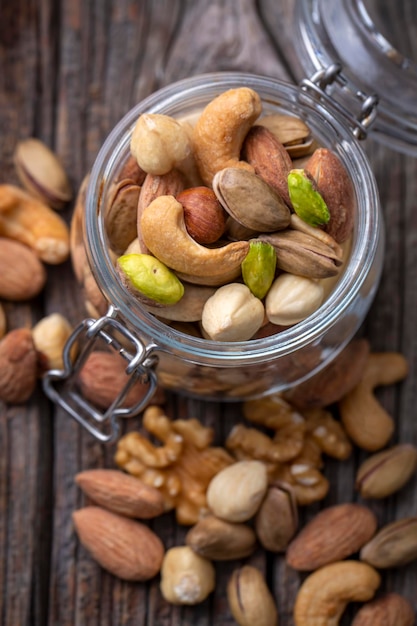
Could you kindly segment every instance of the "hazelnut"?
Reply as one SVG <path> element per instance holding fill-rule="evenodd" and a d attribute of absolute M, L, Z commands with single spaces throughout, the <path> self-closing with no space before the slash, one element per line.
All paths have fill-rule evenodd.
<path fill-rule="evenodd" d="M 186 189 L 176 196 L 178 201 L 182 206 L 184 213 L 184 219 L 187 230 L 191 237 L 201 244 L 208 244 L 216 242 L 224 233 L 226 226 L 227 214 L 219 202 L 214 192 L 208 187 L 201 186 Z"/>
<path fill-rule="evenodd" d="M 160 586 L 162 594 L 166 600 L 174 604 L 193 605 L 204 601 L 213 590 L 215 586 L 215 571 L 212 563 L 208 560 L 198 555 L 189 546 L 180 546 L 169 549 L 166 553 L 162 563 L 161 572 L 161 581 Z"/>

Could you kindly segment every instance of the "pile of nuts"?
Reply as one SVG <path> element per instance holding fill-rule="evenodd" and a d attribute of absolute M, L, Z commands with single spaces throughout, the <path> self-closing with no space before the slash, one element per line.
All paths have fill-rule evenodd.
<path fill-rule="evenodd" d="M 47 278 L 47 265 L 59 265 L 68 259 L 70 252 L 70 234 L 68 226 L 58 212 L 73 197 L 67 176 L 60 162 L 50 149 L 37 139 L 26 139 L 17 145 L 14 156 L 16 169 L 24 189 L 12 184 L 0 184 L 0 298 L 4 301 L 23 302 L 31 300 L 38 296 L 44 288 Z M 39 376 L 47 369 L 62 367 L 62 349 L 72 330 L 71 325 L 63 315 L 54 313 L 42 319 L 32 328 L 19 328 L 7 332 L 7 321 L 3 305 L 0 306 L 0 399 L 9 403 L 24 403 L 32 394 Z"/>
<path fill-rule="evenodd" d="M 355 339 L 318 375 L 285 393 L 244 403 L 242 422 L 235 425 L 222 446 L 213 446 L 213 430 L 194 419 L 169 419 L 163 411 L 164 393 L 160 389 L 143 415 L 144 432 L 130 432 L 118 441 L 114 468 L 83 471 L 74 478 L 91 503 L 73 514 L 74 526 L 82 544 L 102 567 L 123 580 L 146 581 L 161 575 L 160 592 L 169 603 L 194 605 L 206 599 L 215 587 L 215 561 L 247 559 L 259 546 L 271 553 L 284 553 L 288 566 L 307 575 L 298 592 L 294 608 L 295 626 L 338 624 L 348 602 L 364 602 L 354 618 L 353 625 L 413 626 L 415 615 L 411 604 L 397 593 L 386 593 L 373 600 L 385 569 L 404 565 L 417 557 L 417 518 L 396 519 L 380 529 L 373 511 L 362 504 L 344 502 L 322 510 L 304 528 L 300 528 L 298 509 L 324 499 L 330 486 L 322 470 L 325 455 L 342 461 L 351 456 L 353 445 L 370 453 L 355 476 L 357 493 L 365 500 L 386 498 L 405 486 L 417 469 L 417 448 L 407 442 L 389 446 L 395 423 L 375 397 L 374 388 L 403 381 L 409 368 L 402 354 L 371 352 L 367 340 Z M 246 340 L 298 322 L 318 307 L 325 297 L 324 281 L 339 274 L 353 225 L 354 206 L 351 182 L 335 154 L 314 145 L 303 122 L 292 116 L 261 116 L 258 94 L 246 88 L 223 93 L 206 107 L 193 128 L 165 116 L 142 115 L 132 136 L 132 157 L 115 183 L 106 218 L 108 239 L 121 279 L 146 308 L 168 323 L 198 322 L 200 335 L 222 341 Z M 74 270 L 95 316 L 106 306 L 86 262 L 83 244 L 56 212 L 72 198 L 68 180 L 56 157 L 37 139 L 19 143 L 14 159 L 24 190 L 12 185 L 0 185 L 0 298 L 20 302 L 37 297 L 46 282 L 45 264 L 62 264 L 72 252 Z M 6 318 L 0 306 L 0 400 L 12 404 L 27 401 L 44 369 L 62 368 L 62 349 L 72 329 L 65 317 L 53 313 L 32 327 L 6 331 Z M 235 567 L 226 592 L 231 613 L 238 624 L 266 626 L 278 624 L 278 610 L 263 574 L 256 568 L 246 564 Z M 124 385 L 125 363 L 117 353 L 91 352 L 77 381 L 84 396 L 98 407 L 107 408 Z M 190 526 L 184 544 L 167 549 L 147 521 L 174 510 L 178 524 Z M 136 404 L 146 391 L 139 381 L 130 390 L 124 404 Z M 80 219 L 87 178 L 79 192 L 74 222 Z M 340 421 L 328 408 L 337 404 Z M 296 305 L 300 291 L 304 294 L 301 309 Z M 228 326 L 220 311 L 233 321 Z"/>
<path fill-rule="evenodd" d="M 105 220 L 108 243 L 121 282 L 148 310 L 171 325 L 185 322 L 194 326 L 188 332 L 216 341 L 245 341 L 257 337 L 259 332 L 273 334 L 306 318 L 321 305 L 345 263 L 354 222 L 355 204 L 353 186 L 345 167 L 335 153 L 315 144 L 305 123 L 294 115 L 280 114 L 262 115 L 262 102 L 255 90 L 242 87 L 225 91 L 208 103 L 193 124 L 160 114 L 141 114 L 134 127 L 130 143 L 131 155 L 113 183 L 107 200 Z"/>
<path fill-rule="evenodd" d="M 385 569 L 403 566 L 417 558 L 417 517 L 398 519 L 380 528 L 376 516 L 366 504 L 343 502 L 323 509 L 302 528 L 298 508 L 324 498 L 328 488 L 317 490 L 315 479 L 323 463 L 322 454 L 348 459 L 354 445 L 371 453 L 357 471 L 356 490 L 364 500 L 385 498 L 400 490 L 415 474 L 417 467 L 417 447 L 407 443 L 388 446 L 393 430 L 392 421 L 372 391 L 377 387 L 403 381 L 408 369 L 406 360 L 399 353 L 372 353 L 365 339 L 356 339 L 321 373 L 287 394 L 245 402 L 242 416 L 257 428 L 237 422 L 221 447 L 211 447 L 213 432 L 193 418 L 170 420 L 159 405 L 148 406 L 143 415 L 144 432 L 129 432 L 118 441 L 114 462 L 122 469 L 87 470 L 77 475 L 75 480 L 92 503 L 73 514 L 79 539 L 100 565 L 115 575 L 128 580 L 145 581 L 159 574 L 161 594 L 169 603 L 191 605 L 203 602 L 215 588 L 216 575 L 215 562 L 246 559 L 260 547 L 272 554 L 284 554 L 287 566 L 306 575 L 297 593 L 293 613 L 295 626 L 338 624 L 349 602 L 360 603 L 353 625 L 413 626 L 415 615 L 411 602 L 397 593 L 378 593 Z M 230 612 L 239 625 L 273 626 L 279 623 L 276 602 L 262 572 L 250 564 L 238 563 L 229 580 L 227 594 Z M 183 544 L 165 549 L 157 535 L 142 521 L 174 510 L 178 524 L 190 526 Z M 299 435 L 281 440 L 273 434 L 294 426 Z M 328 409 L 327 399 L 337 404 L 341 420 L 337 420 Z M 245 430 L 239 447 L 235 445 L 236 433 Z M 157 446 L 149 436 L 156 436 L 162 443 Z M 353 350 L 358 358 L 349 360 Z"/>

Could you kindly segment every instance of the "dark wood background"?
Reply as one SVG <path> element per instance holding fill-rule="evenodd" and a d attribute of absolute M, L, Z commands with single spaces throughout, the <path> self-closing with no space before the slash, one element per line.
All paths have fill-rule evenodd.
<path fill-rule="evenodd" d="M 90 167 L 101 144 L 115 123 L 136 103 L 157 88 L 182 77 L 215 70 L 243 70 L 291 79 L 282 56 L 286 13 L 293 3 L 269 0 L 61 0 L 0 0 L 0 182 L 17 182 L 11 158 L 17 140 L 31 136 L 40 137 L 61 156 L 75 189 Z M 147 585 L 122 583 L 101 570 L 78 543 L 71 521 L 71 512 L 84 504 L 72 478 L 78 470 L 112 465 L 113 448 L 100 446 L 61 411 L 51 407 L 39 388 L 27 405 L 0 408 L 0 623 L 6 626 L 159 625 L 225 625 L 234 623 L 227 606 L 224 587 L 235 563 L 217 566 L 218 585 L 214 594 L 198 608 L 170 607 L 160 596 L 158 578 Z M 382 283 L 364 329 L 374 350 L 401 350 L 409 359 L 410 375 L 403 385 L 380 391 L 379 398 L 396 419 L 395 441 L 417 442 L 417 329 L 417 160 L 386 149 L 368 139 L 365 146 L 378 182 L 387 225 L 387 251 Z M 41 297 L 28 304 L 6 306 L 9 328 L 29 326 L 45 315 L 59 310 L 75 325 L 86 315 L 69 264 L 50 268 L 47 286 Z M 250 561 L 265 569 L 279 608 L 281 626 L 292 626 L 292 606 L 300 578 L 279 558 L 269 561 L 260 550 Z M 239 406 L 214 404 L 169 397 L 168 414 L 195 416 L 216 427 L 218 442 L 241 415 Z M 357 452 L 349 463 L 325 463 L 332 487 L 323 505 L 357 498 L 352 489 L 355 467 L 364 456 Z M 417 513 L 417 477 L 395 497 L 371 505 L 381 523 Z M 384 589 L 400 591 L 417 607 L 417 564 L 384 574 Z M 182 542 L 185 530 L 177 527 L 169 514 L 153 523 L 167 547 Z M 416 24 L 408 18 L 401 28 L 402 40 L 416 59 Z M 304 515 L 309 518 L 320 507 L 311 507 Z M 64 213 L 69 222 L 71 207 Z M 349 624 L 349 612 L 342 623 Z"/>

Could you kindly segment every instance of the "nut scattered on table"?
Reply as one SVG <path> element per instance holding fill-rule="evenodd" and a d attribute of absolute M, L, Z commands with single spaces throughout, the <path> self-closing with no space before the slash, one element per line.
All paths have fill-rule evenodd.
<path fill-rule="evenodd" d="M 260 570 L 250 565 L 244 565 L 234 571 L 228 582 L 227 589 L 227 596 L 230 609 L 233 616 L 239 626 L 274 626 L 278 626 L 278 615 L 276 606 L 272 595 Z"/>
<path fill-rule="evenodd" d="M 199 555 L 188 546 L 179 546 L 168 549 L 162 562 L 160 587 L 163 597 L 173 604 L 195 605 L 205 600 L 215 587 L 215 569 L 211 562 L 207 559 Z"/>
<path fill-rule="evenodd" d="M 223 469 L 213 477 L 207 488 L 207 502 L 210 509 L 214 514 L 222 519 L 232 522 L 245 522 L 255 515 L 265 495 L 267 488 L 267 475 L 266 466 L 260 461 L 252 460 L 250 461 L 239 461 Z"/>
<path fill-rule="evenodd" d="M 97 562 L 106 570 L 124 580 L 135 581 L 145 581 L 154 577 L 160 570 L 165 551 L 162 543 L 158 536 L 145 524 L 96 506 L 88 506 L 73 512 L 73 519 L 75 528 L 81 543 Z"/>
<path fill-rule="evenodd" d="M 14 161 L 16 170 L 22 184 L 31 194 L 52 208 L 57 209 L 62 209 L 72 198 L 72 189 L 67 175 L 61 162 L 51 149 L 38 139 L 34 138 L 27 138 L 17 143 L 14 153 Z"/>
<path fill-rule="evenodd" d="M 311 626 L 315 624 L 322 626 L 337 626 L 346 607 L 349 602 L 365 602 L 373 598 L 381 582 L 381 577 L 375 569 L 367 564 L 352 560 L 346 560 L 333 563 L 322 567 L 308 576 L 301 585 L 297 595 L 294 610 L 294 620 L 295 626 Z"/>

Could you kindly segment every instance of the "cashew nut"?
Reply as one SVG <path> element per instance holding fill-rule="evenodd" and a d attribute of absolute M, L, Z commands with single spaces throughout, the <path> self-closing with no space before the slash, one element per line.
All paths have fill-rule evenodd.
<path fill-rule="evenodd" d="M 253 89 L 242 87 L 225 91 L 210 102 L 205 108 L 198 119 L 193 132 L 193 142 L 195 158 L 202 178 L 205 184 L 210 186 L 215 173 L 227 167 L 242 167 L 253 172 L 254 168 L 246 162 L 240 160 L 240 153 L 243 142 L 251 126 L 261 113 L 262 105 L 259 95 Z"/>
<path fill-rule="evenodd" d="M 160 196 L 144 209 L 141 220 L 141 230 L 144 243 L 155 256 L 163 263 L 175 271 L 186 274 L 189 282 L 194 282 L 193 277 L 204 279 L 204 283 L 212 285 L 220 285 L 229 280 L 231 274 L 236 278 L 240 274 L 242 262 L 249 250 L 249 245 L 248 241 L 233 242 L 221 247 L 209 248 L 197 243 L 188 233 L 185 225 L 182 205 L 172 196 Z"/>
<path fill-rule="evenodd" d="M 370 600 L 374 595 L 381 582 L 380 576 L 374 568 L 358 561 L 348 560 L 333 563 L 320 568 L 306 578 L 299 590 L 294 607 L 294 621 L 296 626 L 337 626 L 348 602 L 364 602 Z"/>
<path fill-rule="evenodd" d="M 388 442 L 394 430 L 394 421 L 375 396 L 373 392 L 376 387 L 383 385 L 391 385 L 404 379 L 408 372 L 408 365 L 404 356 L 399 353 L 391 352 L 384 353 L 370 353 L 361 380 L 356 387 L 345 395 L 339 402 L 340 416 L 347 433 L 356 445 L 368 451 L 375 451 L 384 447 Z"/>
<path fill-rule="evenodd" d="M 15 239 L 31 247 L 45 263 L 58 264 L 66 260 L 69 255 L 69 229 L 65 222 L 55 211 L 17 187 L 12 185 L 4 184 L 0 186 L 0 235 Z"/>

